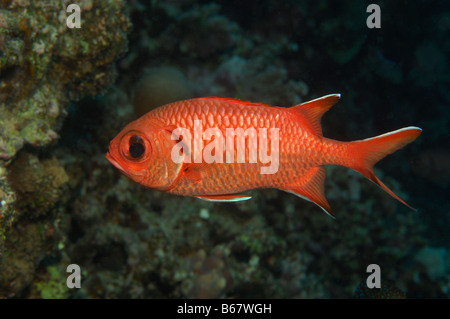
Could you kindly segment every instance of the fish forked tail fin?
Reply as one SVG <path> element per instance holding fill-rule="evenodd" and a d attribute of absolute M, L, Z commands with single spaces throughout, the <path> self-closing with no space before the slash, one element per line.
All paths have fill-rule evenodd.
<path fill-rule="evenodd" d="M 402 148 L 416 139 L 421 134 L 422 130 L 417 127 L 407 127 L 368 139 L 350 142 L 349 147 L 349 156 L 352 160 L 346 166 L 362 174 L 380 187 L 393 197 L 412 209 L 416 210 L 408 204 L 393 192 L 375 175 L 373 167 L 375 164 L 386 156 Z"/>

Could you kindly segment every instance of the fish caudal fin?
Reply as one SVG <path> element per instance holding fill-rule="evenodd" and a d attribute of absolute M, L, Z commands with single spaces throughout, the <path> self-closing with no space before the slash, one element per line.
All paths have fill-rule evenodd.
<path fill-rule="evenodd" d="M 410 208 L 414 210 L 413 208 L 393 192 L 375 175 L 373 167 L 379 160 L 403 147 L 412 142 L 421 134 L 422 130 L 417 127 L 407 127 L 405 128 L 394 131 L 375 137 L 363 140 L 351 142 L 349 144 L 349 152 L 348 156 L 351 160 L 345 165 L 354 170 L 362 174 L 380 187 L 393 197 L 401 202 Z"/>

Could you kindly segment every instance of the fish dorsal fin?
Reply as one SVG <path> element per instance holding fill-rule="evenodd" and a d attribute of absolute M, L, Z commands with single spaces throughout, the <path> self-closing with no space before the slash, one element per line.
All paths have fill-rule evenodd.
<path fill-rule="evenodd" d="M 310 201 L 314 203 L 324 210 L 328 215 L 334 218 L 331 208 L 325 196 L 324 189 L 324 185 L 326 173 L 325 168 L 317 166 L 312 168 L 304 175 L 299 183 L 290 187 L 284 188 L 282 190 L 289 192 L 302 198 Z"/>
<path fill-rule="evenodd" d="M 208 201 L 215 202 L 234 202 L 247 200 L 251 199 L 251 196 L 247 195 L 239 194 L 227 194 L 223 195 L 208 195 L 196 196 L 197 198 Z"/>
<path fill-rule="evenodd" d="M 200 99 L 215 100 L 223 102 L 235 104 L 239 105 L 252 106 L 269 107 L 273 108 L 274 106 L 269 105 L 262 103 L 252 102 L 238 99 L 234 98 L 216 97 L 204 97 L 202 98 L 197 98 Z"/>
<path fill-rule="evenodd" d="M 326 112 L 334 105 L 338 102 L 340 98 L 340 94 L 330 94 L 332 95 L 327 95 L 314 100 L 310 101 L 294 106 L 288 109 L 295 113 L 299 113 L 308 121 L 311 126 L 311 128 L 316 135 L 322 136 L 321 119 L 324 113 Z"/>

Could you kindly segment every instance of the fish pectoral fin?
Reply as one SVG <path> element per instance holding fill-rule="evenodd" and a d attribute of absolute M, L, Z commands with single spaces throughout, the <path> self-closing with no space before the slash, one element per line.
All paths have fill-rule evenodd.
<path fill-rule="evenodd" d="M 202 163 L 184 163 L 182 168 L 183 178 L 190 181 L 190 182 L 197 183 L 201 181 L 202 177 L 202 173 L 203 165 L 206 165 Z"/>
<path fill-rule="evenodd" d="M 334 215 L 328 202 L 325 196 L 324 188 L 324 184 L 326 173 L 324 168 L 319 166 L 311 168 L 303 177 L 301 181 L 297 185 L 281 189 L 307 200 L 312 202 L 319 206 L 322 210 L 330 216 L 334 218 Z"/>
<path fill-rule="evenodd" d="M 196 197 L 203 200 L 213 202 L 235 202 L 247 200 L 251 199 L 251 196 L 247 195 L 239 194 L 226 194 L 222 195 L 210 195 L 194 196 Z"/>

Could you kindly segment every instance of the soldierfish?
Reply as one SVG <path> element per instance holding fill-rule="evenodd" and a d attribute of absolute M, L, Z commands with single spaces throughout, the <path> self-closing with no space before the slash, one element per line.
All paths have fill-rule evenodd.
<path fill-rule="evenodd" d="M 151 111 L 135 121 L 130 123 L 111 141 L 106 158 L 127 177 L 144 186 L 176 195 L 192 196 L 211 201 L 236 201 L 250 199 L 241 192 L 261 188 L 278 188 L 313 202 L 333 217 L 332 211 L 324 193 L 325 165 L 338 165 L 350 168 L 362 174 L 405 205 L 410 206 L 395 194 L 375 176 L 373 167 L 378 161 L 413 141 L 420 135 L 422 130 L 417 127 L 407 127 L 375 137 L 358 141 L 344 142 L 323 137 L 320 123 L 323 114 L 339 101 L 340 94 L 332 94 L 288 108 L 248 102 L 229 98 L 211 97 L 190 99 L 165 105 Z M 223 146 L 228 130 L 246 132 L 244 145 L 238 142 L 231 144 L 234 150 Z M 257 147 L 265 148 L 277 170 L 267 173 L 261 171 L 269 165 L 260 157 L 252 160 L 252 155 Z M 199 135 L 196 131 L 199 122 L 205 133 L 209 129 L 210 134 Z M 208 160 L 198 154 L 208 155 L 216 160 Z"/>

